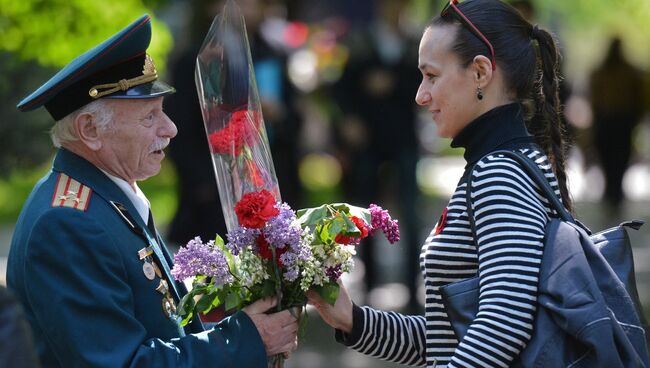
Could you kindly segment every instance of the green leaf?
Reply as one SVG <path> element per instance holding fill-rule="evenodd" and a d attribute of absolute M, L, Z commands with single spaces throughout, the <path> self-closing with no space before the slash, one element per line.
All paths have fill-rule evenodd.
<path fill-rule="evenodd" d="M 211 294 L 206 294 L 202 296 L 196 304 L 196 310 L 205 314 L 211 310 L 213 306 L 214 300 L 219 298 L 217 293 L 209 293 Z"/>
<path fill-rule="evenodd" d="M 194 296 L 191 292 L 187 294 L 180 300 L 178 308 L 178 313 L 180 316 L 184 316 L 188 314 L 191 314 L 194 309 L 195 305 L 194 298 Z"/>
<path fill-rule="evenodd" d="M 183 327 L 185 326 L 191 321 L 194 314 L 193 312 L 190 312 L 188 315 L 183 318 L 180 324 L 181 324 L 181 327 Z"/>
<path fill-rule="evenodd" d="M 337 216 L 330 222 L 330 226 L 328 230 L 329 235 L 331 239 L 333 239 L 338 235 L 342 233 L 343 231 L 347 229 L 346 220 L 346 216 Z M 353 222 L 352 225 L 354 225 Z"/>
<path fill-rule="evenodd" d="M 335 303 L 338 297 L 340 289 L 339 285 L 335 283 L 328 283 L 321 286 L 316 286 L 314 289 L 327 303 L 333 306 Z"/>
<path fill-rule="evenodd" d="M 345 216 L 340 216 L 344 219 L 345 223 L 345 227 L 344 234 L 348 236 L 360 236 L 361 232 L 354 222 L 351 221 L 349 217 Z"/>
<path fill-rule="evenodd" d="M 215 241 L 215 245 L 220 248 L 218 249 L 224 250 L 225 243 L 222 237 L 218 234 L 216 234 Z"/>
<path fill-rule="evenodd" d="M 315 236 L 320 242 L 322 244 L 329 244 L 333 242 L 333 238 L 330 235 L 329 229 L 331 228 L 331 223 L 327 223 L 323 224 L 316 227 Z"/>
<path fill-rule="evenodd" d="M 324 219 L 329 216 L 329 212 L 326 205 L 323 205 L 319 207 L 298 210 L 297 213 L 298 220 L 303 228 L 309 226 L 315 226 L 319 223 Z"/>
<path fill-rule="evenodd" d="M 231 291 L 231 292 L 227 293 L 225 297 L 225 310 L 230 310 L 239 306 L 242 301 L 242 300 L 239 294 Z"/>

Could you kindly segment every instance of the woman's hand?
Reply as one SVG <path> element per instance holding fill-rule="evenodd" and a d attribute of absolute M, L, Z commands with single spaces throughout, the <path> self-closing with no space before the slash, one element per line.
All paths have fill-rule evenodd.
<path fill-rule="evenodd" d="M 331 305 L 321 298 L 317 292 L 310 290 L 306 293 L 308 299 L 308 303 L 316 308 L 322 319 L 329 325 L 334 328 L 349 334 L 352 330 L 353 324 L 353 305 L 346 289 L 340 279 L 337 282 L 340 288 L 340 292 L 334 306 Z"/>

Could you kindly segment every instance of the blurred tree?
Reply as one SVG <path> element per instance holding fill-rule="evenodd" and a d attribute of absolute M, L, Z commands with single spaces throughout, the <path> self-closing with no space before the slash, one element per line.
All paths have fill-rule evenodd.
<path fill-rule="evenodd" d="M 87 50 L 98 44 L 127 25 L 142 14 L 152 11 L 165 4 L 168 0 L 124 0 L 116 1 L 104 0 L 98 1 L 76 0 L 0 0 L 0 89 L 0 133 L 3 138 L 0 148 L 0 177 L 9 175 L 14 168 L 29 168 L 42 163 L 52 153 L 47 132 L 52 125 L 52 120 L 43 109 L 27 114 L 19 113 L 16 108 L 17 103 L 53 75 L 56 70 Z M 172 45 L 172 37 L 166 25 L 154 19 L 152 43 L 148 51 L 156 62 L 158 70 L 164 71 L 166 56 Z"/>

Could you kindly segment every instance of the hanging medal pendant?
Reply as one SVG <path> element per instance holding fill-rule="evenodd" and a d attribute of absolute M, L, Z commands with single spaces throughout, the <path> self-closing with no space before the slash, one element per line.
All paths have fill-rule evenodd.
<path fill-rule="evenodd" d="M 164 313 L 168 318 L 172 318 L 175 316 L 176 312 L 176 306 L 171 296 L 168 295 L 162 298 L 162 308 Z"/>
<path fill-rule="evenodd" d="M 162 273 L 159 267 L 155 261 L 153 261 L 152 264 L 153 267 L 156 275 L 157 277 L 162 279 Z"/>
<path fill-rule="evenodd" d="M 167 282 L 164 280 L 160 280 L 159 286 L 156 289 L 158 292 L 166 296 L 166 298 L 169 290 L 169 288 Z"/>
<path fill-rule="evenodd" d="M 151 262 L 144 262 L 143 265 L 143 272 L 146 278 L 150 280 L 152 280 L 155 278 L 156 274 L 154 267 Z"/>

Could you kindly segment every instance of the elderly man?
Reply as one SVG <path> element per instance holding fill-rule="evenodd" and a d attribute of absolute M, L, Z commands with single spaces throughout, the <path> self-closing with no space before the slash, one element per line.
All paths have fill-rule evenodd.
<path fill-rule="evenodd" d="M 136 183 L 159 173 L 164 150 L 178 130 L 163 111 L 163 97 L 175 90 L 158 80 L 153 61 L 145 54 L 151 38 L 150 17 L 145 15 L 106 41 L 78 57 L 17 106 L 22 112 L 44 106 L 57 122 L 51 134 L 58 151 L 52 169 L 34 188 L 17 222 L 9 256 L 7 281 L 22 303 L 31 326 L 41 363 L 46 367 L 210 367 L 266 367 L 266 356 L 295 349 L 297 322 L 288 312 L 265 314 L 275 303 L 270 300 L 258 301 L 206 331 L 198 320 L 183 328 L 176 313 L 176 304 L 187 291 L 170 277 L 172 259 L 155 229 L 148 201 Z"/>

